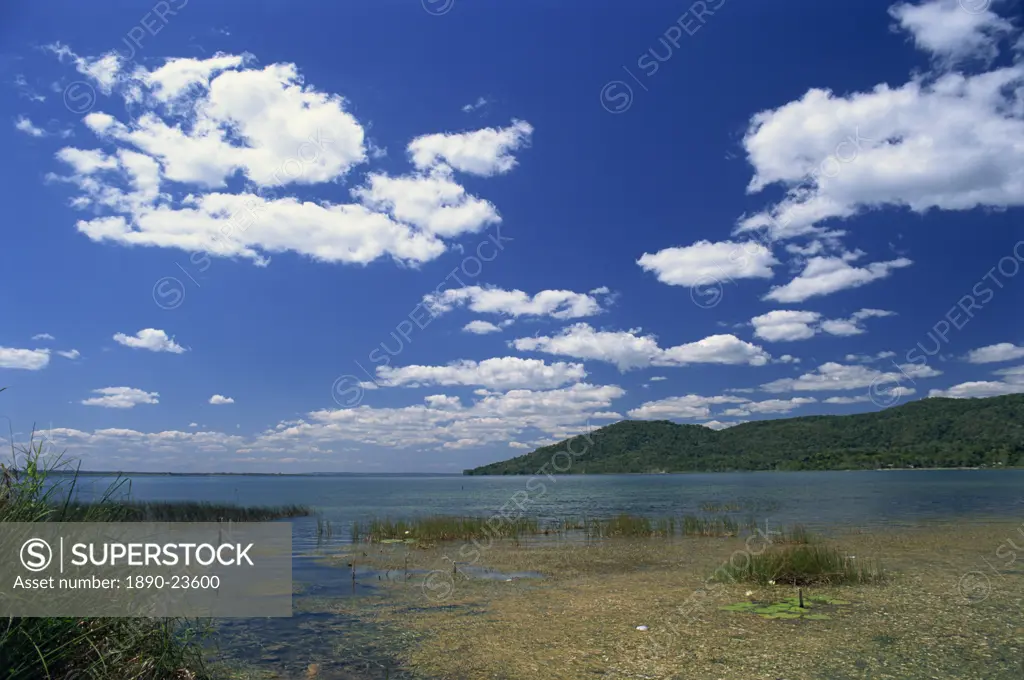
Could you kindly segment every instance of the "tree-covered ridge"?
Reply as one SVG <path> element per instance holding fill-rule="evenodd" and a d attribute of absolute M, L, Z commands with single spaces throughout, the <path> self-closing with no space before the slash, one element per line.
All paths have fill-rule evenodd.
<path fill-rule="evenodd" d="M 894 467 L 933 467 L 1024 466 L 1024 394 L 978 399 L 927 398 L 877 412 L 840 416 L 811 416 L 753 422 L 718 431 L 698 425 L 682 425 L 667 421 L 623 421 L 515 458 L 464 471 L 470 475 L 488 475 L 554 473 L 643 473 L 697 471 L 871 469 Z M 578 455 L 566 456 L 567 449 Z"/>

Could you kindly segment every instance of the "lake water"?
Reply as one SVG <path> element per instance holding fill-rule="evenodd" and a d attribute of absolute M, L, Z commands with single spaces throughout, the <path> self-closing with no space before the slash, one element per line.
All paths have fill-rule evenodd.
<path fill-rule="evenodd" d="M 701 502 L 743 502 L 742 516 L 751 515 L 778 525 L 800 523 L 813 527 L 871 526 L 915 523 L 926 520 L 1018 516 L 1024 509 L 1024 470 L 909 470 L 905 471 L 771 472 L 644 475 L 604 475 L 540 477 L 513 476 L 495 477 L 437 475 L 207 476 L 136 476 L 131 481 L 131 496 L 136 500 L 229 502 L 247 505 L 307 504 L 334 526 L 335 535 L 344 539 L 352 522 L 381 517 L 400 519 L 433 514 L 491 516 L 507 505 L 515 514 L 517 501 L 525 514 L 544 519 L 575 517 L 605 517 L 625 512 L 653 517 L 701 513 Z M 300 551 L 315 541 L 316 521 L 309 518 L 295 521 L 295 547 Z M 80 494 L 86 498 L 101 493 L 114 480 L 100 476 L 80 479 Z"/>
<path fill-rule="evenodd" d="M 203 501 L 249 505 L 306 504 L 334 527 L 333 545 L 317 545 L 316 517 L 293 519 L 293 579 L 303 591 L 292 600 L 295 614 L 292 618 L 228 620 L 217 621 L 218 635 L 212 657 L 222 662 L 247 664 L 280 678 L 307 678 L 314 663 L 320 680 L 397 680 L 411 677 L 396 666 L 386 637 L 374 625 L 358 617 L 324 611 L 321 598 L 361 597 L 375 593 L 378 575 L 360 573 L 358 585 L 352 583 L 349 571 L 330 566 L 313 556 L 322 548 L 330 551 L 348 540 L 350 523 L 380 517 L 400 519 L 433 514 L 492 516 L 506 506 L 515 515 L 517 500 L 524 513 L 542 519 L 608 517 L 622 512 L 656 517 L 702 514 L 702 502 L 739 502 L 743 507 L 737 517 L 753 516 L 776 527 L 798 523 L 822 530 L 854 526 L 904 525 L 937 520 L 952 522 L 1018 518 L 1024 513 L 1024 470 L 920 470 L 887 471 L 561 476 L 552 478 L 401 475 L 240 476 L 137 476 L 131 479 L 130 496 L 140 501 Z M 101 495 L 114 479 L 88 476 L 79 480 L 78 493 L 82 500 Z"/>

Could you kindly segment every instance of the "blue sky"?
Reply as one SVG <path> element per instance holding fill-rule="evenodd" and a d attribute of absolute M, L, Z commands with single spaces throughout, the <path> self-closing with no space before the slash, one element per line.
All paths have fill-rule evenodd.
<path fill-rule="evenodd" d="M 720 428 L 755 419 L 871 411 L 930 396 L 979 397 L 1024 391 L 1024 333 L 1020 321 L 1024 257 L 1024 45 L 1019 0 L 933 0 L 918 3 L 715 0 L 693 3 L 471 3 L 459 0 L 322 3 L 169 1 L 154 3 L 20 3 L 0 10 L 0 129 L 7 158 L 0 168 L 8 212 L 0 258 L 7 283 L 0 297 L 0 404 L 19 441 L 34 425 L 88 469 L 252 471 L 460 471 L 625 418 L 668 419 Z"/>

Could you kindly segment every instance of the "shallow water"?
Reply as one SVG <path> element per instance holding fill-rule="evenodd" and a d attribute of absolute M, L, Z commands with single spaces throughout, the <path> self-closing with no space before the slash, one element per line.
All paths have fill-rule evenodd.
<path fill-rule="evenodd" d="M 218 621 L 220 651 L 215 658 L 254 665 L 261 675 L 239 673 L 238 678 L 316 678 L 342 680 L 408 677 L 396 665 L 384 631 L 354 617 L 326 612 L 332 602 L 378 595 L 380 579 L 415 578 L 417 574 L 381 573 L 356 564 L 356 580 L 352 580 L 351 568 L 331 566 L 315 556 L 319 550 L 336 553 L 347 545 L 351 522 L 383 517 L 398 519 L 433 514 L 490 516 L 507 507 L 545 520 L 572 517 L 608 517 L 622 512 L 656 517 L 702 514 L 702 502 L 740 502 L 737 518 L 752 516 L 774 528 L 799 523 L 821 528 L 915 524 L 935 520 L 956 522 L 1019 516 L 1024 506 L 1024 470 L 924 470 L 916 471 L 886 471 L 572 476 L 534 479 L 527 488 L 528 477 L 478 477 L 414 475 L 242 476 L 135 476 L 130 491 L 135 500 L 234 502 L 245 505 L 307 504 L 332 525 L 333 537 L 322 545 L 317 539 L 317 521 L 313 517 L 293 519 L 293 578 L 297 585 L 293 618 Z M 467 577 L 507 580 L 539 577 L 531 572 L 506 574 L 460 565 Z M 101 494 L 112 479 L 87 476 L 78 482 L 82 499 Z M 535 536 L 526 543 L 553 540 Z"/>

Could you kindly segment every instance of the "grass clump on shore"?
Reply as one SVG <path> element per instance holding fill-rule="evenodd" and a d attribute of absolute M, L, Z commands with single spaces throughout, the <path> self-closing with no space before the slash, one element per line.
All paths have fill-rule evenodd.
<path fill-rule="evenodd" d="M 66 617 L 29 618 L 11 617 L 0 624 L 0 674 L 6 680 L 55 680 L 67 678 L 98 680 L 203 680 L 209 677 L 203 662 L 204 627 L 181 619 L 127 618 L 88 618 Z M 77 477 L 73 475 L 53 482 L 47 479 L 53 469 L 69 469 L 71 465 L 60 459 L 45 465 L 42 460 L 42 445 L 31 441 L 23 449 L 12 447 L 12 466 L 0 465 L 0 522 L 32 522 L 63 521 L 72 516 L 79 521 L 119 521 L 118 505 L 108 499 L 72 510 L 69 502 Z"/>
<path fill-rule="evenodd" d="M 592 520 L 587 523 L 586 530 L 589 536 L 598 538 L 621 537 L 636 537 L 669 536 L 675 535 L 675 518 L 668 518 L 653 520 L 643 517 L 626 514 L 621 514 L 613 518 L 601 520 Z"/>
<path fill-rule="evenodd" d="M 773 534 L 770 538 L 774 544 L 805 545 L 810 545 L 819 542 L 819 538 L 802 525 L 795 525 L 789 530 L 782 530 Z"/>
<path fill-rule="evenodd" d="M 771 548 L 758 555 L 749 555 L 747 560 L 738 564 L 731 562 L 719 569 L 715 574 L 718 579 L 746 582 L 761 585 L 790 585 L 794 586 L 860 584 L 880 583 L 885 580 L 884 572 L 878 564 L 869 560 L 857 560 L 835 547 L 816 544 L 805 544 Z"/>

